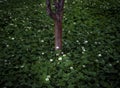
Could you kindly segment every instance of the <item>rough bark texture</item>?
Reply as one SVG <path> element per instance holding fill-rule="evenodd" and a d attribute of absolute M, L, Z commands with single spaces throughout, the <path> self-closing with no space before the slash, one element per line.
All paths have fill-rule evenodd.
<path fill-rule="evenodd" d="M 55 13 L 53 12 L 51 8 L 51 4 L 50 0 L 46 0 L 47 10 L 48 15 L 54 20 L 55 28 L 55 50 L 61 50 L 62 48 L 62 22 L 63 12 L 64 0 L 52 0 L 54 1 Z"/>

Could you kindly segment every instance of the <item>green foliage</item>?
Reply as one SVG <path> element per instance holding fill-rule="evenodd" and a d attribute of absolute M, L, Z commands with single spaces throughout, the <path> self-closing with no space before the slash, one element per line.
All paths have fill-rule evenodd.
<path fill-rule="evenodd" d="M 112 0 L 65 0 L 65 4 L 63 22 L 63 47 L 62 54 L 58 51 L 54 51 L 54 25 L 52 20 L 46 15 L 46 11 L 45 0 L 10 0 L 6 1 L 2 0 L 0 2 L 0 61 L 0 88 L 119 88 L 120 78 L 120 48 L 119 44 L 120 44 L 119 34 L 120 24 L 120 18 L 119 14 L 120 10 L 119 5 L 119 0 L 114 1 Z"/>

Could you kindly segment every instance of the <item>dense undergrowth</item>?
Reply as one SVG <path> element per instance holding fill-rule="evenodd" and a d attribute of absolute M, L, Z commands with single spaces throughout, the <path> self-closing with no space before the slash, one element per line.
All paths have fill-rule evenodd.
<path fill-rule="evenodd" d="M 44 0 L 1 0 L 0 3 L 0 88 L 120 88 L 119 84 L 120 82 L 120 32 L 120 15 L 119 17 L 120 9 L 120 4 L 119 0 L 114 1 L 112 0 L 107 1 L 105 0 L 83 0 L 85 1 L 79 0 L 65 0 L 65 4 L 63 22 L 63 45 L 62 54 L 54 50 L 54 26 L 53 22 L 46 14 L 46 8 Z"/>

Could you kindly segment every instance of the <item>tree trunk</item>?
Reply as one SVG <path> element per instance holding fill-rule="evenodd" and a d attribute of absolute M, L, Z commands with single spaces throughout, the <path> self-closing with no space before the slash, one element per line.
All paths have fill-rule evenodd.
<path fill-rule="evenodd" d="M 62 21 L 55 21 L 55 50 L 62 50 Z"/>
<path fill-rule="evenodd" d="M 55 9 L 55 12 L 52 11 L 51 6 L 51 2 L 50 1 L 52 0 L 46 0 L 47 10 L 48 15 L 54 20 L 55 24 L 55 50 L 62 50 L 62 23 L 63 11 L 64 1 L 66 0 L 53 0 Z"/>

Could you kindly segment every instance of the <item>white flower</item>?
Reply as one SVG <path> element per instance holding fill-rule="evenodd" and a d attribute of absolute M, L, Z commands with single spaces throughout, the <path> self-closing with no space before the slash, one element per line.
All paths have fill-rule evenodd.
<path fill-rule="evenodd" d="M 76 23 L 77 22 L 73 22 L 74 26 Z"/>
<path fill-rule="evenodd" d="M 86 52 L 82 51 L 82 55 L 83 54 Z"/>
<path fill-rule="evenodd" d="M 118 59 L 116 62 L 117 63 L 119 63 Z"/>
<path fill-rule="evenodd" d="M 84 52 L 86 51 L 84 47 L 81 47 Z"/>
<path fill-rule="evenodd" d="M 49 81 L 50 75 L 47 75 L 46 79 L 44 80 Z"/>
<path fill-rule="evenodd" d="M 61 61 L 62 59 L 62 57 L 60 57 L 57 59 Z"/>
<path fill-rule="evenodd" d="M 22 68 L 24 68 L 24 65 L 21 65 L 23 66 L 19 66 Z"/>
<path fill-rule="evenodd" d="M 67 44 L 67 42 L 63 42 L 66 44 Z"/>
<path fill-rule="evenodd" d="M 103 54 L 98 54 L 99 57 L 103 56 L 101 55 Z"/>
<path fill-rule="evenodd" d="M 84 44 L 87 44 L 88 43 L 87 39 L 85 42 L 84 40 Z"/>
<path fill-rule="evenodd" d="M 71 31 L 68 31 L 68 33 L 71 33 Z"/>
<path fill-rule="evenodd" d="M 13 57 L 15 55 L 10 55 Z"/>
<path fill-rule="evenodd" d="M 39 33 L 41 30 L 38 30 Z"/>
<path fill-rule="evenodd" d="M 83 65 L 81 66 L 84 68 L 87 66 Z"/>
<path fill-rule="evenodd" d="M 31 29 L 31 27 L 26 27 L 27 29 Z"/>
<path fill-rule="evenodd" d="M 110 68 L 112 65 L 110 62 L 109 64 Z"/>
<path fill-rule="evenodd" d="M 14 40 L 16 38 L 13 37 L 10 39 Z"/>
<path fill-rule="evenodd" d="M 76 40 L 77 43 L 79 43 L 79 40 Z"/>
<path fill-rule="evenodd" d="M 52 60 L 54 59 L 50 59 L 50 62 L 54 61 Z"/>
<path fill-rule="evenodd" d="M 42 44 L 44 41 L 45 40 L 41 40 Z"/>
<path fill-rule="evenodd" d="M 98 42 L 93 42 L 96 44 L 98 44 Z"/>
<path fill-rule="evenodd" d="M 6 47 L 9 47 L 9 45 L 6 45 Z"/>
<path fill-rule="evenodd" d="M 71 65 L 70 69 L 73 70 L 73 67 Z"/>
<path fill-rule="evenodd" d="M 59 49 L 59 46 L 56 46 L 56 49 Z"/>
<path fill-rule="evenodd" d="M 4 60 L 4 62 L 7 62 L 7 60 Z"/>
<path fill-rule="evenodd" d="M 64 52 L 61 52 L 61 54 L 64 54 Z"/>
<path fill-rule="evenodd" d="M 42 55 L 44 55 L 44 52 L 42 52 Z"/>
<path fill-rule="evenodd" d="M 65 0 L 65 3 L 67 3 L 67 0 Z"/>
<path fill-rule="evenodd" d="M 66 57 L 66 54 L 63 54 L 63 57 Z"/>
<path fill-rule="evenodd" d="M 72 4 L 75 4 L 75 1 L 73 1 Z"/>
<path fill-rule="evenodd" d="M 47 81 L 49 81 L 49 78 L 44 79 Z"/>

